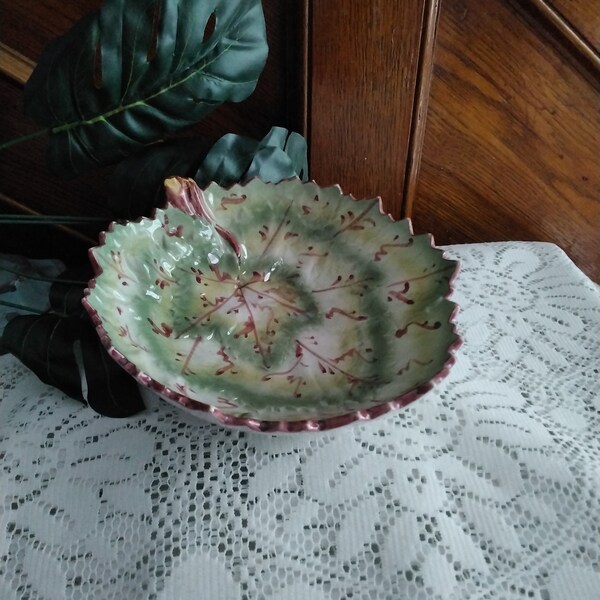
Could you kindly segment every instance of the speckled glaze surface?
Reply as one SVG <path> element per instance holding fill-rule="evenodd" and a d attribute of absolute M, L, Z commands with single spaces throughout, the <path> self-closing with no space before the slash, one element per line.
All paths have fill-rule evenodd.
<path fill-rule="evenodd" d="M 355 200 L 336 187 L 323 188 L 294 179 L 271 185 L 256 180 L 226 190 L 213 183 L 202 192 L 192 180 L 173 178 L 166 181 L 168 206 L 155 212 L 154 218 L 113 225 L 90 254 L 97 273 L 83 300 L 107 349 L 134 377 L 166 399 L 200 415 L 207 415 L 225 425 L 246 426 L 259 431 L 295 431 L 328 429 L 359 419 L 369 419 L 406 404 L 428 391 L 434 381 L 444 376 L 453 362 L 453 351 L 460 342 L 452 320 L 456 305 L 448 299 L 458 263 L 446 259 L 428 235 L 413 235 L 409 221 L 394 221 L 381 211 L 380 200 Z"/>

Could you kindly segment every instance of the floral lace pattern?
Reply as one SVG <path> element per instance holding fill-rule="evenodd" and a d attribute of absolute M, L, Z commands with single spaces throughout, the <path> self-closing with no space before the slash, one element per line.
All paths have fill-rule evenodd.
<path fill-rule="evenodd" d="M 450 375 L 425 396 L 401 411 L 329 432 L 274 436 L 226 429 L 196 421 L 166 403 L 153 403 L 146 412 L 126 420 L 105 419 L 46 386 L 11 356 L 0 356 L 0 499 L 0 597 L 6 600 L 79 598 L 160 600 L 196 598 L 267 599 L 482 599 L 486 598 L 596 599 L 600 579 L 599 484 L 600 434 L 600 292 L 555 245 L 530 243 L 502 243 L 448 247 L 448 256 L 462 262 L 453 297 L 461 308 L 456 321 L 464 342 Z"/>

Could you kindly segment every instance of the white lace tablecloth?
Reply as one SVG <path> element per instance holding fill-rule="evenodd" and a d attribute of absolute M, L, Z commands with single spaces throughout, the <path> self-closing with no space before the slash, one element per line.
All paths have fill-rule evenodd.
<path fill-rule="evenodd" d="M 600 597 L 600 425 L 600 292 L 555 245 L 527 243 L 500 243 L 449 247 L 448 255 L 463 262 L 453 298 L 462 307 L 456 320 L 464 341 L 449 376 L 430 393 L 402 411 L 328 432 L 275 437 L 202 424 L 164 404 L 124 421 L 104 418 L 46 386 L 10 356 L 0 357 L 0 514 L 0 599 L 222 600 L 459 599 L 514 598 L 596 600 Z"/>

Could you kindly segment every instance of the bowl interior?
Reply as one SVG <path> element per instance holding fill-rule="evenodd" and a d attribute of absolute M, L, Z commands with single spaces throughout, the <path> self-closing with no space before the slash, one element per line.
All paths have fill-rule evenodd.
<path fill-rule="evenodd" d="M 446 259 L 428 235 L 413 235 L 409 221 L 394 221 L 380 211 L 380 200 L 355 200 L 336 187 L 324 188 L 294 179 L 275 185 L 254 180 L 245 185 L 224 189 L 214 183 L 202 192 L 192 181 L 175 178 L 167 181 L 168 206 L 149 218 L 113 226 L 92 254 L 97 274 L 84 300 L 109 351 L 139 380 L 177 403 L 222 415 L 224 420 L 296 421 L 333 418 L 414 397 L 447 369 L 458 338 L 451 318 L 456 305 L 447 299 L 457 263 Z"/>

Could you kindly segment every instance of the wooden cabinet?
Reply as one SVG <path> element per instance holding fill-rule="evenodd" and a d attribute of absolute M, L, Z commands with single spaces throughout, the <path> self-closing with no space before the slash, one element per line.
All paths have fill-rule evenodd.
<path fill-rule="evenodd" d="M 357 197 L 382 196 L 386 210 L 396 217 L 408 215 L 414 193 L 424 130 L 439 2 L 427 0 L 400 2 L 392 0 L 348 1 L 313 0 L 311 7 L 308 82 L 309 96 L 308 131 L 311 153 L 311 176 L 321 184 L 339 183 L 345 191 Z"/>
<path fill-rule="evenodd" d="M 304 132 L 309 142 L 311 176 L 321 184 L 337 183 L 357 197 L 382 195 L 386 209 L 396 216 L 411 216 L 416 232 L 432 232 L 439 244 L 501 240 L 538 240 L 556 243 L 593 279 L 600 281 L 600 6 L 598 0 L 441 0 L 293 0 L 264 0 L 270 50 L 268 63 L 255 93 L 245 102 L 222 107 L 192 131 L 214 139 L 230 131 L 260 137 L 274 124 Z M 44 168 L 44 140 L 37 140 L 0 154 L 0 211 L 35 211 L 51 214 L 109 215 L 104 207 L 107 169 L 67 182 L 54 180 Z M 100 5 L 100 1 L 0 0 L 0 41 L 35 62 L 46 42 L 68 29 L 77 18 Z M 47 256 L 52 249 L 65 258 L 90 245 L 97 232 L 87 229 L 68 236 L 63 232 L 36 230 L 36 234 L 2 227 L 0 250 Z M 20 113 L 21 86 L 8 76 L 0 76 L 0 100 L 3 106 L 0 137 L 4 140 L 33 130 L 33 125 Z"/>
<path fill-rule="evenodd" d="M 505 0 L 444 0 L 440 15 L 428 115 L 417 196 L 412 215 L 417 229 L 433 231 L 439 243 L 454 243 L 505 240 L 538 240 L 556 243 L 592 278 L 600 282 L 600 33 L 600 3 L 596 0 L 558 1 L 550 14 L 546 2 L 512 2 Z M 566 11 L 559 21 L 555 20 L 559 8 Z"/>
<path fill-rule="evenodd" d="M 340 182 L 342 187 L 359 195 L 382 194 L 387 209 L 396 215 L 411 216 L 416 232 L 432 232 L 438 244 L 508 240 L 537 240 L 558 243 L 590 277 L 600 282 L 600 2 L 596 0 L 561 0 L 550 4 L 544 0 L 443 0 L 438 12 L 437 3 L 379 2 L 371 3 L 313 0 L 312 45 L 313 67 L 311 151 L 312 172 L 318 180 Z M 388 11 L 385 19 L 373 28 L 372 11 Z M 325 42 L 328 30 L 334 31 L 336 42 Z M 404 23 L 401 38 L 396 37 L 396 23 Z M 341 22 L 350 23 L 347 36 L 343 34 Z M 409 51 L 398 40 L 408 41 Z"/>

